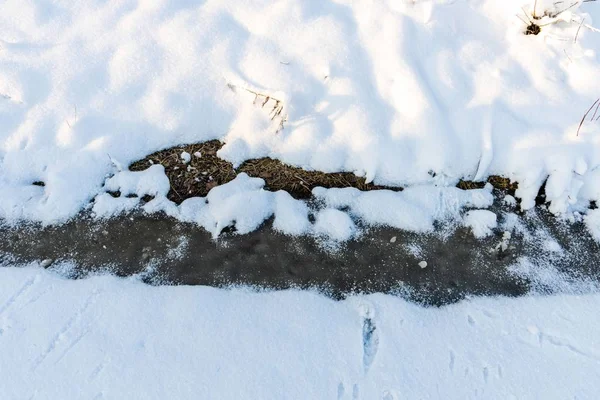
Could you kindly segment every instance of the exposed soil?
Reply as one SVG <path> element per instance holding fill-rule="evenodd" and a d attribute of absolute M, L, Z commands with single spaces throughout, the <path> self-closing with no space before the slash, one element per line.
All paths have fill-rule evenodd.
<path fill-rule="evenodd" d="M 232 180 L 240 173 L 245 173 L 252 177 L 262 178 L 265 182 L 265 189 L 272 191 L 284 190 L 300 200 L 310 198 L 312 189 L 316 187 L 333 188 L 341 188 L 352 187 L 364 191 L 383 189 L 401 191 L 402 187 L 381 186 L 366 182 L 365 178 L 349 172 L 326 173 L 317 171 L 311 171 L 288 165 L 270 158 L 249 159 L 236 169 L 232 164 L 218 157 L 217 152 L 224 144 L 216 139 L 207 142 L 179 146 L 159 151 L 131 164 L 129 169 L 133 171 L 145 170 L 156 163 L 165 166 L 165 172 L 170 181 L 171 187 L 167 197 L 178 204 L 190 197 L 204 197 L 213 187 L 224 184 Z M 513 195 L 518 185 L 505 178 L 492 175 L 488 180 L 494 187 Z M 485 182 L 461 181 L 457 186 L 465 190 L 485 187 Z M 182 159 L 182 153 L 186 153 L 191 157 L 187 163 Z"/>

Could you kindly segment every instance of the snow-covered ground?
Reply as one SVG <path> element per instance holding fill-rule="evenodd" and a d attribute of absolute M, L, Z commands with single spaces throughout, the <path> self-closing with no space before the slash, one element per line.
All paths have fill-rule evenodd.
<path fill-rule="evenodd" d="M 215 236 L 234 223 L 238 233 L 250 232 L 274 215 L 274 228 L 291 235 L 312 233 L 340 243 L 359 234 L 361 225 L 382 225 L 419 232 L 433 232 L 437 220 L 468 226 L 478 238 L 503 231 L 501 246 L 508 247 L 518 214 L 497 215 L 488 209 L 494 201 L 490 187 L 465 192 L 453 187 L 462 178 L 482 181 L 494 173 L 518 182 L 520 207 L 530 210 L 543 183 L 551 212 L 586 223 L 592 235 L 600 241 L 600 210 L 590 210 L 591 201 L 600 203 L 600 98 L 600 32 L 600 3 L 517 0 L 161 0 L 5 0 L 0 3 L 0 223 L 30 221 L 61 223 L 87 208 L 99 218 L 134 209 L 147 193 L 155 198 L 143 206 L 146 212 L 164 211 L 180 219 L 198 223 Z M 388 295 L 355 296 L 338 303 L 317 293 L 294 291 L 262 293 L 201 287 L 150 287 L 132 279 L 97 276 L 74 282 L 41 268 L 0 268 L 0 397 L 10 399 L 104 398 L 301 399 L 510 398 L 596 398 L 600 392 L 600 350 L 597 319 L 600 297 L 594 284 L 578 295 L 565 293 L 551 297 L 479 298 L 440 308 L 424 308 Z M 218 155 L 236 165 L 249 158 L 269 156 L 304 168 L 328 172 L 351 171 L 378 184 L 404 186 L 403 192 L 315 188 L 313 204 L 296 200 L 285 192 L 265 192 L 263 180 L 244 176 L 178 206 L 165 198 L 170 185 L 160 164 L 140 173 L 127 171 L 127 164 L 159 149 L 216 138 L 226 142 Z M 523 260 L 514 269 L 540 277 L 538 266 Z M 523 35 L 532 20 L 543 27 L 539 35 Z M 506 197 L 506 203 L 516 208 L 515 198 Z"/>
<path fill-rule="evenodd" d="M 315 293 L 294 291 L 258 293 L 238 289 L 226 290 L 203 287 L 152 287 L 136 281 L 103 276 L 73 282 L 40 268 L 0 268 L 0 392 L 5 399 L 137 399 L 374 399 L 391 400 L 423 398 L 466 399 L 563 399 L 568 398 L 595 399 L 600 391 L 600 343 L 597 319 L 600 295 L 509 298 L 477 298 L 441 308 L 423 308 L 396 297 L 383 295 L 357 296 L 338 303 Z"/>
<path fill-rule="evenodd" d="M 600 20 L 600 4 L 518 0 L 360 0 L 244 0 L 89 0 L 73 2 L 42 0 L 4 0 L 0 5 L 0 218 L 13 222 L 24 219 L 60 223 L 90 205 L 102 216 L 137 206 L 137 199 L 108 199 L 104 191 L 121 184 L 139 194 L 150 191 L 158 197 L 146 210 L 165 210 L 184 219 L 193 219 L 217 235 L 223 226 L 244 219 L 237 231 L 250 230 L 275 212 L 284 232 L 325 234 L 341 240 L 353 235 L 355 220 L 419 230 L 431 229 L 431 221 L 449 216 L 460 221 L 464 207 L 486 208 L 486 201 L 474 205 L 447 189 L 461 178 L 481 180 L 492 174 L 505 175 L 520 184 L 517 194 L 524 209 L 531 208 L 544 179 L 551 210 L 556 213 L 587 212 L 590 201 L 600 201 L 600 125 L 594 108 L 580 127 L 581 118 L 600 95 L 599 36 L 593 25 Z M 308 226 L 304 205 L 262 194 L 260 182 L 240 182 L 232 191 L 241 195 L 222 206 L 199 198 L 187 214 L 163 197 L 165 186 L 145 186 L 128 176 L 119 176 L 120 167 L 161 148 L 215 138 L 227 142 L 218 155 L 237 164 L 250 157 L 270 156 L 291 164 L 324 171 L 349 170 L 384 185 L 420 186 L 410 195 L 381 193 L 344 202 L 349 212 L 331 207 L 317 211 L 317 226 Z M 493 215 L 472 212 L 465 223 L 484 236 L 493 224 Z M 598 211 L 585 218 L 593 234 L 600 238 Z M 530 19 L 543 27 L 540 35 L 523 35 Z M 157 183 L 158 165 L 149 178 L 135 178 Z"/>

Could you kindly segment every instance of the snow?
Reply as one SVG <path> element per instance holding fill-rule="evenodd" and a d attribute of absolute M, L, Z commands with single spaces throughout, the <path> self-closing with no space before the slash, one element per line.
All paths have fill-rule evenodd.
<path fill-rule="evenodd" d="M 186 152 L 182 152 L 180 156 L 181 159 L 184 164 L 188 164 L 191 160 L 191 156 L 190 154 Z"/>
<path fill-rule="evenodd" d="M 287 235 L 313 234 L 339 242 L 347 241 L 358 234 L 357 222 L 369 226 L 386 226 L 420 232 L 433 232 L 435 221 L 460 221 L 462 211 L 468 208 L 481 208 L 490 206 L 493 202 L 491 187 L 466 191 L 451 187 L 424 186 L 408 188 L 400 192 L 385 190 L 362 192 L 353 188 L 335 189 L 313 188 L 313 195 L 317 202 L 309 205 L 307 201 L 295 199 L 285 192 L 272 192 L 264 190 L 265 180 L 241 173 L 232 181 L 211 189 L 205 198 L 189 198 L 177 206 L 166 198 L 170 186 L 162 166 L 153 164 L 148 170 L 138 172 L 122 171 L 107 180 L 103 189 L 108 192 L 97 196 L 92 207 L 94 214 L 99 217 L 110 217 L 138 207 L 143 196 L 150 195 L 155 198 L 140 207 L 148 213 L 164 212 L 183 221 L 197 223 L 217 238 L 225 228 L 234 227 L 238 234 L 248 233 L 260 227 L 265 221 L 274 216 L 273 228 Z M 310 214 L 317 216 L 315 223 L 310 223 Z M 121 192 L 119 197 L 113 197 L 115 192 Z"/>
<path fill-rule="evenodd" d="M 474 236 L 478 238 L 483 238 L 492 235 L 492 229 L 496 228 L 498 224 L 496 214 L 490 211 L 486 210 L 473 210 L 467 212 L 464 218 L 464 225 L 468 227 L 472 230 Z"/>
<path fill-rule="evenodd" d="M 133 195 L 140 197 L 145 195 L 156 196 L 166 196 L 170 188 L 169 180 L 164 173 L 164 167 L 161 165 L 153 165 L 146 170 L 137 172 L 127 171 L 121 171 L 106 181 L 104 187 L 106 191 L 120 192 L 122 196 Z"/>
<path fill-rule="evenodd" d="M 517 205 L 517 201 L 513 196 L 509 195 L 505 195 L 503 199 L 503 204 L 504 204 L 510 207 L 514 207 Z"/>
<path fill-rule="evenodd" d="M 169 214 L 168 209 L 175 206 L 168 203 L 166 197 L 170 187 L 170 183 L 164 172 L 164 167 L 161 165 L 153 165 L 146 170 L 137 172 L 127 171 L 120 171 L 113 176 L 106 180 L 104 187 L 105 193 L 98 195 L 95 199 L 92 207 L 92 211 L 95 216 L 101 218 L 107 218 L 112 217 L 133 209 L 138 205 L 140 199 L 146 195 L 154 197 L 153 201 L 144 207 L 149 211 L 165 211 Z M 160 204 L 164 207 L 155 207 Z M 118 197 L 113 196 L 118 192 Z"/>
<path fill-rule="evenodd" d="M 586 226 L 591 234 L 596 240 L 600 242 L 600 209 L 596 209 L 590 211 L 585 218 L 585 222 Z"/>
<path fill-rule="evenodd" d="M 318 213 L 316 217 L 315 230 L 318 235 L 323 235 L 335 241 L 341 242 L 342 241 L 346 241 L 353 237 L 356 230 L 356 227 L 354 223 L 347 213 L 334 209 L 324 209 Z"/>
<path fill-rule="evenodd" d="M 600 294 L 512 298 L 476 298 L 440 308 L 424 308 L 390 295 L 353 296 L 339 303 L 316 293 L 292 291 L 258 293 L 241 289 L 226 290 L 203 287 L 167 287 L 145 285 L 134 279 L 99 276 L 73 281 L 39 268 L 0 268 L 0 387 L 5 398 L 179 398 L 343 399 L 466 398 L 594 398 L 600 390 L 598 326 L 593 316 L 600 306 Z"/>
<path fill-rule="evenodd" d="M 213 188 L 207 195 L 207 207 L 202 208 L 199 216 L 202 226 L 210 232 L 216 238 L 224 228 L 230 226 L 234 223 L 238 233 L 242 234 L 250 232 L 258 228 L 273 213 L 272 194 L 263 190 L 264 182 L 261 178 L 251 178 L 244 174 L 239 174 L 235 180 L 224 185 Z"/>
<path fill-rule="evenodd" d="M 284 191 L 279 191 L 275 193 L 275 219 L 272 227 L 276 230 L 289 235 L 301 235 L 310 232 L 311 227 L 309 220 L 309 207 L 303 202 L 294 200 L 291 195 Z"/>
<path fill-rule="evenodd" d="M 450 187 L 460 179 L 483 179 L 494 173 L 520 182 L 516 194 L 524 210 L 533 207 L 540 186 L 546 181 L 551 211 L 557 214 L 584 212 L 590 201 L 600 201 L 600 123 L 587 119 L 579 129 L 580 118 L 600 94 L 600 41 L 592 26 L 600 20 L 600 7 L 593 2 L 577 5 L 556 18 L 544 17 L 541 34 L 524 36 L 525 24 L 514 15 L 533 14 L 533 0 L 392 1 L 307 0 L 257 1 L 215 0 L 49 2 L 29 0 L 6 0 L 0 6 L 0 219 L 13 223 L 24 219 L 56 224 L 74 216 L 95 199 L 99 217 L 128 209 L 133 201 L 107 199 L 103 192 L 106 178 L 124 172 L 122 167 L 161 148 L 218 138 L 226 143 L 218 154 L 237 165 L 250 157 L 269 156 L 290 164 L 321 171 L 352 171 L 375 183 L 408 187 Z M 430 229 L 434 216 L 415 212 L 446 212 L 430 204 L 420 209 L 406 199 L 407 212 L 397 216 L 392 208 L 373 209 L 370 198 L 361 196 L 354 202 L 352 216 L 419 231 Z M 253 229 L 260 218 L 222 209 L 209 229 L 215 235 L 232 219 L 243 220 L 241 231 Z M 266 195 L 253 191 L 248 199 L 260 217 L 273 212 Z M 551 0 L 539 0 L 536 14 L 556 9 Z M 176 211 L 161 198 L 145 209 Z M 384 194 L 387 202 L 398 200 L 391 194 Z M 31 185 L 43 180 L 45 187 Z"/>
<path fill-rule="evenodd" d="M 62 223 L 87 208 L 97 218 L 108 218 L 137 209 L 167 215 L 204 227 L 216 240 L 228 227 L 243 235 L 272 220 L 274 229 L 286 235 L 315 234 L 332 247 L 359 236 L 364 228 L 383 226 L 423 233 L 435 231 L 437 222 L 468 226 L 478 238 L 504 231 L 496 250 L 509 251 L 512 233 L 525 234 L 524 224 L 514 212 L 497 215 L 487 209 L 494 203 L 491 186 L 465 192 L 454 187 L 461 178 L 481 181 L 498 174 L 520 183 L 514 196 L 505 196 L 505 206 L 531 209 L 543 184 L 549 211 L 569 221 L 581 221 L 600 243 L 600 211 L 589 206 L 600 201 L 600 123 L 592 106 L 600 94 L 599 39 L 600 4 L 580 2 L 553 17 L 561 3 L 550 0 L 438 0 L 434 1 L 358 0 L 89 0 L 78 2 L 39 0 L 0 1 L 0 222 Z M 600 305 L 599 285 L 565 278 L 552 263 L 564 250 L 547 232 L 538 231 L 524 238 L 538 247 L 541 257 L 516 259 L 509 272 L 528 281 L 536 295 L 519 298 L 476 298 L 440 308 L 424 308 L 392 295 L 353 295 L 339 302 L 310 291 L 255 292 L 249 289 L 143 285 L 141 275 L 127 279 L 97 275 L 74 281 L 66 278 L 73 265 L 48 259 L 36 267 L 10 268 L 0 264 L 0 390 L 3 398 L 191 398 L 362 399 L 447 398 L 595 398 L 600 391 L 600 349 L 595 316 Z M 401 191 L 314 188 L 312 200 L 296 200 L 289 193 L 265 191 L 265 181 L 245 175 L 177 205 L 166 198 L 171 186 L 161 164 L 134 173 L 126 166 L 160 149 L 212 139 L 226 143 L 217 154 L 237 166 L 249 158 L 270 157 L 308 170 L 352 172 L 378 184 L 405 188 Z M 427 268 L 423 250 L 416 243 L 402 243 L 417 258 L 414 268 Z M 522 34 L 534 13 L 543 27 L 539 36 Z M 189 244 L 182 239 L 168 256 L 176 259 Z M 181 169 L 192 160 L 191 153 L 180 153 Z"/>

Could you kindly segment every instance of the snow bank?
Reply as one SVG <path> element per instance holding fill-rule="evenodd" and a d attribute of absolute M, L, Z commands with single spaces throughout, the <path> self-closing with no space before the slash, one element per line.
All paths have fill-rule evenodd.
<path fill-rule="evenodd" d="M 548 178 L 547 189 L 553 213 L 585 209 L 590 200 L 598 200 L 600 156 L 600 123 L 586 121 L 578 130 L 581 117 L 600 94 L 600 40 L 591 28 L 600 18 L 600 7 L 592 2 L 575 7 L 548 22 L 539 35 L 522 35 L 526 25 L 514 16 L 532 12 L 533 0 L 412 1 L 284 0 L 279 2 L 222 0 L 40 2 L 33 0 L 6 0 L 0 6 L 0 217 L 12 221 L 31 219 L 49 223 L 64 221 L 78 212 L 100 193 L 106 178 L 116 173 L 115 161 L 123 166 L 156 150 L 179 144 L 221 138 L 227 143 L 219 154 L 237 164 L 250 157 L 270 156 L 291 164 L 323 171 L 353 171 L 376 183 L 409 186 L 431 184 L 451 186 L 461 177 L 482 179 L 491 174 L 502 174 L 520 183 L 518 193 L 524 208 L 532 207 L 540 185 Z M 227 220 L 243 218 L 232 211 L 222 211 L 211 230 L 217 232 Z M 409 221 L 390 215 L 397 225 L 427 226 L 431 219 Z M 268 214 L 265 196 L 256 191 L 251 201 Z M 537 14 L 553 9 L 551 0 L 537 1 Z M 249 230 L 257 221 L 244 221 Z M 357 203 L 356 214 L 366 211 Z M 31 185 L 40 180 L 45 187 Z"/>
<path fill-rule="evenodd" d="M 205 198 L 189 198 L 178 207 L 166 198 L 169 187 L 162 167 L 157 165 L 140 172 L 122 171 L 107 180 L 104 189 L 114 194 L 104 193 L 95 198 L 91 211 L 98 217 L 113 216 L 123 212 L 132 210 L 139 206 L 141 197 L 145 195 L 156 196 L 142 208 L 149 213 L 162 211 L 183 221 L 197 223 L 217 238 L 225 228 L 232 227 L 240 234 L 248 233 L 258 228 L 268 219 L 274 216 L 273 226 L 276 230 L 289 235 L 313 234 L 335 242 L 343 242 L 355 237 L 359 230 L 354 221 L 370 226 L 386 226 L 419 232 L 433 232 L 435 221 L 456 222 L 461 221 L 461 212 L 467 208 L 486 208 L 494 203 L 490 185 L 483 189 L 465 191 L 454 187 L 442 187 L 426 186 L 409 188 L 400 192 L 385 190 L 362 192 L 354 188 L 336 189 L 314 188 L 313 193 L 316 203 L 309 206 L 305 201 L 293 199 L 286 191 L 272 192 L 263 190 L 265 183 L 263 179 L 250 177 L 242 172 L 232 181 L 212 189 Z M 312 214 L 315 218 L 315 223 L 309 222 Z M 115 192 L 120 192 L 120 197 L 113 197 Z M 133 198 L 126 197 L 132 194 L 137 197 Z"/>
<path fill-rule="evenodd" d="M 263 399 L 372 399 L 439 398 L 458 399 L 475 398 L 594 398 L 600 390 L 600 355 L 597 344 L 598 325 L 594 318 L 600 305 L 600 295 L 474 299 L 443 308 L 422 308 L 396 297 L 381 295 L 357 296 L 338 303 L 313 293 L 295 291 L 256 293 L 243 290 L 222 290 L 203 287 L 151 287 L 135 281 L 106 276 L 72 281 L 37 268 L 0 268 L 0 385 L 4 398 L 77 398 L 214 399 L 258 398 Z"/>

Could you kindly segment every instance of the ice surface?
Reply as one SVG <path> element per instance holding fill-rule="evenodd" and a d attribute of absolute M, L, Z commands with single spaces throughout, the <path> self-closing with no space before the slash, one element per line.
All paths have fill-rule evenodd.
<path fill-rule="evenodd" d="M 292 291 L 256 293 L 241 289 L 227 290 L 199 287 L 158 287 L 145 285 L 135 280 L 103 276 L 73 281 L 38 268 L 0 268 L 0 385 L 4 399 L 34 398 L 223 399 L 253 398 L 268 399 L 371 399 L 442 398 L 451 399 L 482 398 L 595 398 L 600 389 L 600 380 L 597 311 L 600 306 L 600 295 L 509 298 L 479 298 L 440 308 L 424 308 L 389 295 L 353 296 L 340 303 L 311 292 Z"/>

